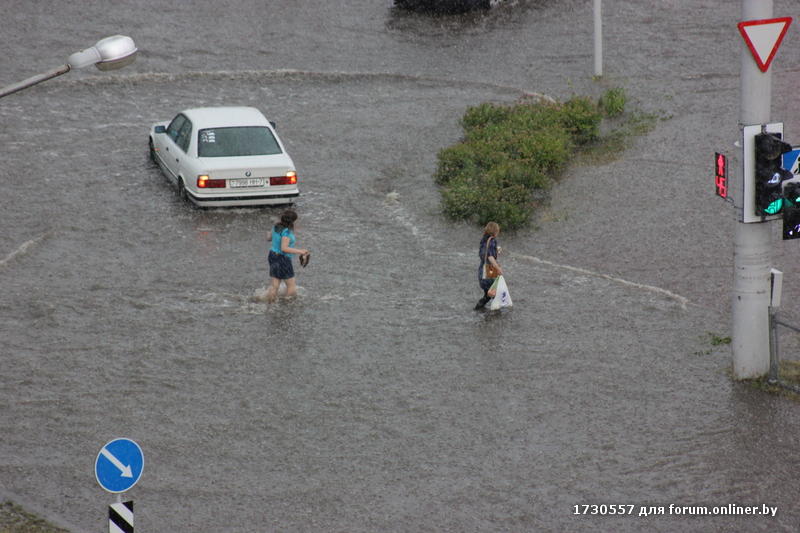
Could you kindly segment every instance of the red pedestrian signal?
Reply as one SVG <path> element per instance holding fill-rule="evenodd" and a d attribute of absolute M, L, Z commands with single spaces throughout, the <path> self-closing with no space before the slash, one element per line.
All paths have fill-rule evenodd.
<path fill-rule="evenodd" d="M 719 153 L 715 153 L 715 180 L 716 194 L 721 197 L 727 199 L 728 195 L 728 180 L 727 157 L 723 154 Z"/>

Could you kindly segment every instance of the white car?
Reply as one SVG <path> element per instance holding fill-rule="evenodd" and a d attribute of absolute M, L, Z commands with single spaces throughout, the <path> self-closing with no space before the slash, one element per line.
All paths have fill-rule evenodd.
<path fill-rule="evenodd" d="M 268 121 L 259 110 L 251 107 L 210 107 L 188 109 L 181 112 L 170 121 L 157 123 L 152 126 L 149 135 L 150 156 L 176 186 L 180 195 L 200 206 L 248 206 L 290 204 L 299 196 L 298 181 L 295 166 L 275 131 L 275 124 Z"/>

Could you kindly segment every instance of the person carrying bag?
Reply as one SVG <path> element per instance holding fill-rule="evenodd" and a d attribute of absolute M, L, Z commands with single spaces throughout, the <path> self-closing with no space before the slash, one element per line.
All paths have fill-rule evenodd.
<path fill-rule="evenodd" d="M 478 271 L 478 275 L 479 287 L 484 291 L 484 295 L 475 306 L 475 310 L 483 309 L 487 302 L 495 296 L 495 292 L 492 288 L 495 279 L 502 275 L 503 271 L 497 259 L 499 247 L 497 243 L 497 238 L 500 232 L 500 226 L 495 222 L 490 222 L 486 224 L 479 248 L 479 256 L 481 260 Z"/>

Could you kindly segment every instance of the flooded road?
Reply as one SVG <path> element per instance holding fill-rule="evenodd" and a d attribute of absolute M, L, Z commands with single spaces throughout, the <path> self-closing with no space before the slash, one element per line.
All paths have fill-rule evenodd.
<path fill-rule="evenodd" d="M 0 86 L 48 69 L 107 34 L 130 34 L 142 51 L 136 63 L 120 72 L 79 71 L 1 100 L 4 199 L 0 238 L 0 496 L 8 497 L 75 531 L 105 531 L 106 506 L 116 498 L 100 489 L 91 470 L 101 445 L 121 435 L 138 441 L 145 453 L 144 476 L 125 497 L 135 500 L 136 528 L 145 531 L 795 531 L 800 524 L 797 446 L 800 407 L 729 380 L 730 349 L 714 340 L 728 335 L 733 225 L 732 208 L 712 196 L 711 155 L 735 141 L 738 116 L 738 13 L 721 2 L 607 2 L 606 80 L 591 80 L 591 2 L 512 2 L 486 13 L 436 18 L 397 11 L 385 2 L 291 2 L 192 3 L 191 8 L 130 1 L 109 12 L 104 2 L 42 6 L 13 1 L 3 28 L 5 56 Z M 571 167 L 530 229 L 501 235 L 514 309 L 500 314 L 475 313 L 478 228 L 442 219 L 432 178 L 437 150 L 458 140 L 463 110 L 482 101 L 512 102 L 527 92 L 596 95 L 615 85 L 625 87 L 633 106 L 657 116 L 655 129 L 608 165 Z M 267 233 L 281 209 L 195 209 L 181 201 L 147 156 L 147 129 L 184 108 L 201 105 L 253 105 L 274 120 L 300 175 L 298 245 L 313 250 L 312 265 L 299 271 L 300 298 L 268 307 L 252 297 L 267 284 Z M 791 138 L 800 118 L 790 104 L 800 69 L 798 40 L 786 38 L 775 69 L 773 110 Z M 671 506 L 776 506 L 777 516 L 640 516 L 640 510 Z M 798 316 L 795 243 L 775 241 L 775 265 L 786 273 L 786 316 Z M 582 504 L 635 505 L 632 516 L 593 516 L 580 513 Z"/>

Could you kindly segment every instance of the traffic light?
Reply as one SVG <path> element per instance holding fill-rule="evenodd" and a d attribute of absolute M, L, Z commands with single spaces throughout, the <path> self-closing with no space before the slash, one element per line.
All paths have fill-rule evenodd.
<path fill-rule="evenodd" d="M 755 159 L 755 213 L 761 216 L 774 215 L 780 213 L 784 205 L 782 186 L 783 181 L 790 179 L 794 177 L 792 173 L 782 168 L 782 154 L 792 150 L 791 145 L 782 141 L 779 134 L 769 133 L 759 133 L 754 137 Z"/>
<path fill-rule="evenodd" d="M 721 197 L 727 199 L 728 195 L 728 177 L 727 156 L 717 152 L 715 154 L 715 178 L 716 194 Z"/>
<path fill-rule="evenodd" d="M 783 232 L 783 239 L 786 240 L 800 238 L 800 183 L 787 183 L 784 189 Z"/>

